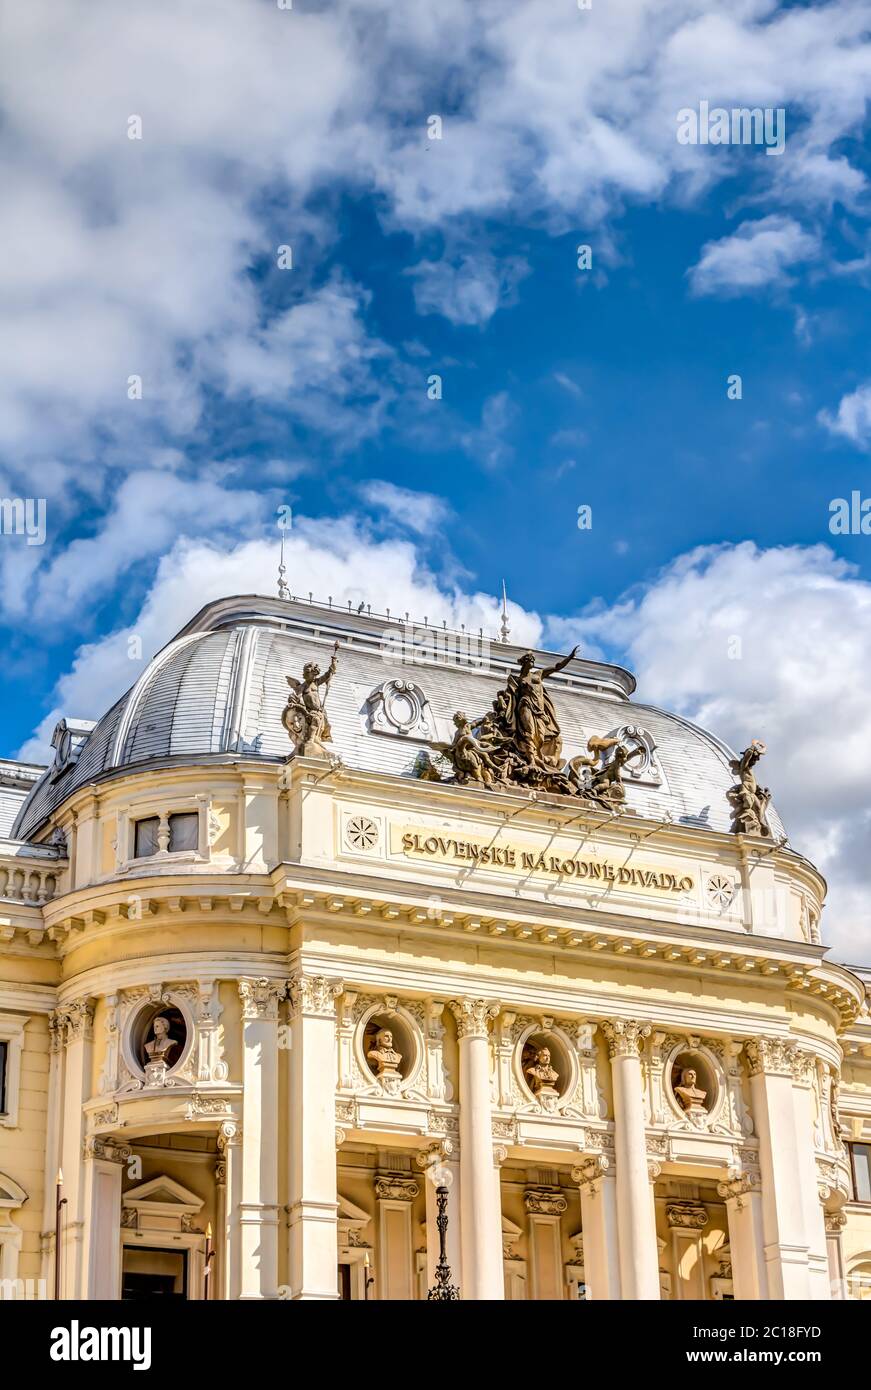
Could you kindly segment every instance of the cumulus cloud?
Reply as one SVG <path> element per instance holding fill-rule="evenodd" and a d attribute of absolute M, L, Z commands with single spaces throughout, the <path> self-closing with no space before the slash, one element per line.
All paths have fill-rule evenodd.
<path fill-rule="evenodd" d="M 388 0 L 350 0 L 308 8 L 222 0 L 155 0 L 145 8 L 93 0 L 85 7 L 31 0 L 5 9 L 7 65 L 0 130 L 5 331 L 0 346 L 0 447 L 22 461 L 115 438 L 140 442 L 144 426 L 183 435 L 196 424 L 215 389 L 281 392 L 305 366 L 305 315 L 292 311 L 270 324 L 262 305 L 279 241 L 295 243 L 294 282 L 302 301 L 319 294 L 318 266 L 336 234 L 335 200 L 313 212 L 313 195 L 340 187 L 375 196 L 386 224 L 406 230 L 451 229 L 470 240 L 466 250 L 420 266 L 416 286 L 422 313 L 436 310 L 456 323 L 481 324 L 511 298 L 523 266 L 495 263 L 478 249 L 481 219 L 495 215 L 554 230 L 606 224 L 630 200 L 693 199 L 735 171 L 735 151 L 678 145 L 676 112 L 699 101 L 785 105 L 799 123 L 796 153 L 747 165 L 750 181 L 792 206 L 858 199 L 866 181 L 842 145 L 864 120 L 869 81 L 867 17 L 860 0 L 805 7 L 713 0 L 701 14 L 696 0 L 579 10 L 561 0 L 506 6 L 503 0 L 443 0 L 434 12 Z M 322 346 L 336 333 L 338 358 L 350 346 L 347 312 L 321 293 L 311 318 Z M 806 231 L 767 256 L 768 280 L 810 252 Z M 730 256 L 732 285 L 756 284 L 739 247 L 708 254 L 711 275 Z M 322 383 L 314 410 L 319 425 L 330 426 L 330 393 Z M 144 399 L 132 408 L 125 391 L 131 373 L 143 377 Z M 305 410 L 306 390 L 283 395 L 287 411 Z M 433 110 L 442 120 L 441 140 L 428 140 L 427 118 Z M 142 139 L 128 139 L 130 117 L 141 119 Z M 365 394 L 357 393 L 357 415 L 367 416 Z M 352 343 L 367 358 L 359 332 Z"/>
<path fill-rule="evenodd" d="M 361 486 L 360 491 L 365 501 L 372 507 L 382 512 L 401 525 L 421 534 L 430 534 L 438 529 L 450 516 L 450 509 L 443 499 L 432 494 L 401 487 L 386 481 L 372 480 Z"/>
<path fill-rule="evenodd" d="M 692 291 L 696 295 L 735 295 L 766 288 L 783 288 L 792 283 L 789 268 L 818 257 L 820 250 L 820 241 L 817 234 L 805 231 L 793 218 L 773 214 L 756 221 L 742 223 L 733 235 L 705 244 L 699 262 L 688 272 Z"/>
<path fill-rule="evenodd" d="M 638 699 L 676 710 L 718 735 L 737 750 L 758 736 L 768 745 L 764 775 L 795 847 L 823 870 L 830 887 L 823 934 L 843 959 L 871 960 L 871 916 L 867 904 L 867 867 L 871 850 L 871 708 L 866 695 L 871 676 L 871 586 L 825 546 L 761 549 L 746 543 L 701 548 L 679 558 L 647 587 L 575 621 L 549 623 L 550 636 L 560 643 L 582 638 L 584 651 L 596 650 L 625 658 L 638 675 Z"/>
<path fill-rule="evenodd" d="M 454 324 L 484 327 L 498 310 L 516 303 L 518 284 L 529 272 L 529 266 L 521 257 L 509 256 L 501 259 L 486 250 L 470 250 L 435 261 L 424 260 L 407 272 L 414 277 L 414 293 L 416 308 L 420 314 L 439 313 Z"/>
<path fill-rule="evenodd" d="M 830 433 L 847 439 L 858 447 L 865 449 L 871 446 L 871 381 L 861 385 L 854 391 L 842 397 L 835 414 L 825 410 L 819 412 L 818 419 Z"/>

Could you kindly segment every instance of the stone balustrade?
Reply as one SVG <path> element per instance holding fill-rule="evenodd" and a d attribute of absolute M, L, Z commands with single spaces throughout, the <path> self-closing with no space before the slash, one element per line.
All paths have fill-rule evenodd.
<path fill-rule="evenodd" d="M 67 867 L 67 861 L 48 850 L 42 853 L 38 851 L 0 842 L 0 900 L 24 905 L 41 906 L 50 901 L 61 892 L 62 877 Z"/>

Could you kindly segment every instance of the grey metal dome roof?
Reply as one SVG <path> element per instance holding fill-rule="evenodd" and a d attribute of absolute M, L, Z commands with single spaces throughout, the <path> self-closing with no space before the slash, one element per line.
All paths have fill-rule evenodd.
<path fill-rule="evenodd" d="M 385 649 L 382 619 L 293 601 L 247 596 L 209 604 L 150 663 L 134 686 L 101 718 L 67 762 L 49 767 L 26 799 L 11 830 L 16 839 L 37 837 L 56 810 L 77 788 L 137 768 L 206 761 L 229 762 L 241 756 L 283 761 L 291 748 L 280 718 L 288 693 L 286 675 L 300 675 L 305 662 L 318 661 L 325 668 L 335 640 L 340 640 L 339 673 L 329 690 L 328 707 L 334 750 L 349 767 L 410 777 L 427 738 L 412 733 L 401 737 L 373 730 L 368 701 L 373 691 L 391 679 L 414 682 L 425 695 L 438 739 L 450 739 L 453 712 L 484 713 L 523 649 L 499 642 L 490 647 L 488 669 L 431 663 L 404 665 Z M 584 751 L 588 737 L 629 725 L 643 729 L 656 747 L 651 775 L 627 784 L 629 809 L 641 816 L 727 832 L 731 812 L 726 794 L 734 779 L 727 765 L 732 751 L 711 735 L 678 716 L 629 700 L 636 682 L 622 667 L 578 659 L 549 684 L 561 725 L 566 756 Z M 784 833 L 779 817 L 770 809 L 772 834 Z"/>

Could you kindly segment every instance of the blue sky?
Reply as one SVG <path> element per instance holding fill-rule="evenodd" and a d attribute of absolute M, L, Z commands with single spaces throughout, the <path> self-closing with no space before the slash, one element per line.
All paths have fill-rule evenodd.
<path fill-rule="evenodd" d="M 46 545 L 0 536 L 3 754 L 40 757 L 57 715 L 96 718 L 134 678 L 126 638 L 140 635 L 146 660 L 207 599 L 230 587 L 273 590 L 276 507 L 291 503 L 290 586 L 492 628 L 503 577 L 517 635 L 623 660 L 639 673 L 641 697 L 681 709 L 736 742 L 763 735 L 770 746 L 771 781 L 797 844 L 838 878 L 841 940 L 868 933 L 860 871 L 868 854 L 871 726 L 865 695 L 871 670 L 871 538 L 829 533 L 831 499 L 871 493 L 867 98 L 871 84 L 869 18 L 863 5 L 630 1 L 581 11 L 568 0 L 422 4 L 296 2 L 290 13 L 265 0 L 160 0 L 143 10 L 93 0 L 88 9 L 38 0 L 9 16 L 14 64 L 2 103 L 0 170 L 4 183 L 3 342 L 0 346 L 0 495 L 47 499 Z M 784 108 L 786 149 L 678 144 L 677 112 L 700 103 Z M 811 809 L 808 794 L 827 759 L 828 781 Z M 443 399 L 426 399 L 431 374 L 442 376 Z M 143 400 L 127 399 L 130 375 L 142 377 Z M 578 245 L 591 246 L 592 269 L 577 269 Z M 727 400 L 727 378 L 738 373 L 743 398 Z M 592 529 L 577 529 L 579 505 L 592 507 Z M 294 268 L 278 268 L 278 247 L 290 244 Z M 427 138 L 430 115 L 442 118 L 442 140 Z M 740 661 L 725 654 L 734 635 L 743 639 Z"/>

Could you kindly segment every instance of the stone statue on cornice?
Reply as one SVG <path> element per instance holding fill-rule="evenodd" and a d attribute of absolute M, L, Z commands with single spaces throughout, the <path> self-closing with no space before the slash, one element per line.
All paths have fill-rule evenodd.
<path fill-rule="evenodd" d="M 291 676 L 285 677 L 291 690 L 281 717 L 283 724 L 295 745 L 294 751 L 297 756 L 329 758 L 329 751 L 324 745 L 332 741 L 331 730 L 324 708 L 330 682 L 337 669 L 338 642 L 336 641 L 328 670 L 322 674 L 318 665 L 312 661 L 304 666 L 301 680 Z"/>
<path fill-rule="evenodd" d="M 734 833 L 769 837 L 771 833 L 767 820 L 767 810 L 771 797 L 770 790 L 758 784 L 754 771 L 755 766 L 766 751 L 766 745 L 757 739 L 753 739 L 750 744 L 736 759 L 730 760 L 729 768 L 739 781 L 726 793 L 733 809 L 731 829 Z"/>

